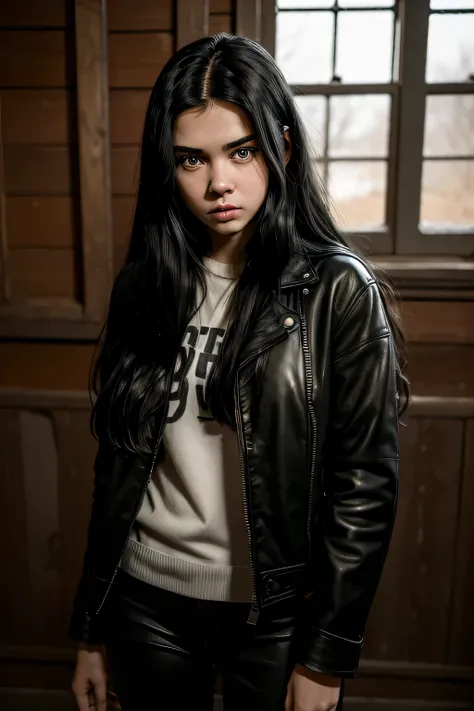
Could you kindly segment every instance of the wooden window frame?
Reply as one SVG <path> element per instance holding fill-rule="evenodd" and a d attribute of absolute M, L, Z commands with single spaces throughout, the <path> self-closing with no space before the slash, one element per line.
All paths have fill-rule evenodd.
<path fill-rule="evenodd" d="M 402 295 L 411 298 L 474 298 L 474 234 L 451 231 L 447 233 L 423 234 L 419 228 L 426 96 L 430 95 L 474 93 L 474 82 L 434 83 L 427 84 L 425 80 L 430 4 L 430 0 L 398 0 L 396 14 L 399 63 L 397 81 L 386 85 L 368 84 L 346 85 L 341 84 L 301 85 L 305 93 L 329 95 L 389 93 L 392 98 L 388 176 L 387 183 L 387 223 L 393 230 L 393 244 L 389 233 L 368 233 L 378 238 L 374 245 L 375 253 L 370 257 L 391 276 Z M 246 19 L 247 25 L 265 29 L 250 36 L 258 41 L 274 56 L 275 48 L 277 7 L 273 0 L 263 0 L 257 3 L 241 0 L 237 4 L 237 28 L 239 28 L 239 12 L 253 12 L 255 16 L 253 23 Z M 356 244 L 359 235 L 355 232 Z"/>

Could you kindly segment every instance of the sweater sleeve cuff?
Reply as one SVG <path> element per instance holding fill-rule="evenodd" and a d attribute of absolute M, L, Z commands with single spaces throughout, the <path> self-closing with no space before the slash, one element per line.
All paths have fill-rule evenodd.
<path fill-rule="evenodd" d="M 327 675 L 352 678 L 356 675 L 364 639 L 352 640 L 337 636 L 324 630 L 312 627 L 308 632 L 301 646 L 298 662 L 310 669 Z"/>

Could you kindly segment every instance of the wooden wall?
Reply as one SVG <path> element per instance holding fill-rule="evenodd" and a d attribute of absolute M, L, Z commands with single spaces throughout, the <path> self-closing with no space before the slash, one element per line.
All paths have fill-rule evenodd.
<path fill-rule="evenodd" d="M 110 285 L 124 255 L 134 203 L 140 134 L 149 91 L 159 70 L 177 46 L 203 31 L 234 30 L 245 25 L 249 3 L 213 0 L 209 4 L 167 0 L 109 0 L 106 16 L 100 13 L 100 0 L 46 0 L 41 4 L 26 0 L 0 6 L 0 295 L 0 500 L 3 506 L 0 521 L 0 686 L 68 688 L 74 652 L 65 632 L 81 562 L 89 510 L 95 445 L 88 432 L 87 378 L 95 341 L 103 321 Z M 400 504 L 394 540 L 371 616 L 359 680 L 349 683 L 349 693 L 355 696 L 432 699 L 470 702 L 474 697 L 474 590 L 471 573 L 474 561 L 474 301 L 452 299 L 448 300 L 409 300 L 404 303 L 404 318 L 410 340 L 410 375 L 415 395 L 414 404 L 402 430 Z"/>

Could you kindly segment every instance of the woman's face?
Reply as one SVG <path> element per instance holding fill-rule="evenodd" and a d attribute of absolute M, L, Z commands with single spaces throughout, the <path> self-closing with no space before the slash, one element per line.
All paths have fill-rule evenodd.
<path fill-rule="evenodd" d="M 194 109 L 181 113 L 175 122 L 173 138 L 177 165 L 176 170 L 177 185 L 183 200 L 189 209 L 207 228 L 214 246 L 228 240 L 243 245 L 251 237 L 255 223 L 254 218 L 265 199 L 268 187 L 268 170 L 254 134 L 254 130 L 245 112 L 240 108 L 228 102 L 213 102 L 204 109 Z M 229 206 L 228 210 L 221 211 L 222 206 Z"/>

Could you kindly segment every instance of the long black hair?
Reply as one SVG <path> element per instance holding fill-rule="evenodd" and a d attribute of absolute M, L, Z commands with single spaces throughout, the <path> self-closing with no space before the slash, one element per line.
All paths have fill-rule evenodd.
<path fill-rule="evenodd" d="M 295 251 L 327 252 L 348 246 L 336 228 L 312 167 L 308 141 L 289 86 L 270 54 L 254 41 L 221 33 L 185 46 L 170 59 L 158 77 L 150 97 L 143 130 L 139 187 L 129 248 L 125 265 L 117 278 L 111 296 L 105 341 L 94 366 L 93 387 L 97 397 L 91 416 L 91 429 L 98 437 L 106 437 L 115 445 L 137 453 L 149 453 L 154 447 L 156 414 L 164 404 L 166 386 L 180 349 L 185 330 L 196 307 L 197 286 L 206 292 L 202 259 L 210 246 L 203 227 L 184 205 L 175 186 L 176 163 L 173 148 L 173 125 L 180 113 L 193 108 L 205 107 L 213 100 L 232 102 L 247 111 L 270 174 L 267 196 L 256 217 L 257 227 L 246 248 L 243 269 L 233 294 L 232 311 L 240 316 L 232 320 L 207 384 L 207 398 L 214 417 L 233 428 L 233 391 L 239 354 L 257 318 L 276 292 L 283 269 Z M 401 402 L 408 400 L 408 384 L 403 375 L 405 343 L 396 311 L 394 293 L 385 281 L 379 281 L 398 351 Z M 292 143 L 291 157 L 285 167 L 284 127 L 288 127 Z"/>

